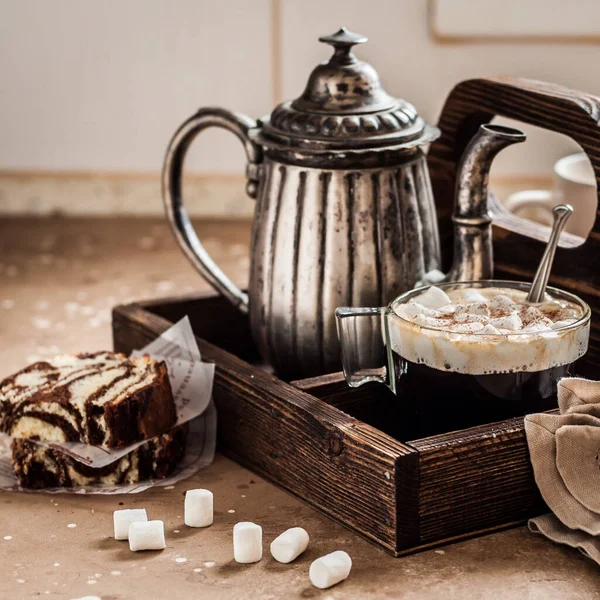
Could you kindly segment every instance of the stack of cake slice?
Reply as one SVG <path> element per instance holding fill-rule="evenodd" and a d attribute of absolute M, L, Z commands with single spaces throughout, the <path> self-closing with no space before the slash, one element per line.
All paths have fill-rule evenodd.
<path fill-rule="evenodd" d="M 175 428 L 176 410 L 165 364 L 145 357 L 127 359 L 124 355 L 106 352 L 91 354 L 67 355 L 34 364 L 0 382 L 0 430 L 12 437 L 13 466 L 20 485 L 31 488 L 107 484 L 114 485 L 137 482 L 148 478 L 163 477 L 171 473 L 185 453 L 187 430 L 185 426 Z M 121 448 L 143 440 L 148 441 L 116 461 L 102 468 L 92 468 L 49 446 L 36 444 L 33 440 L 52 443 L 71 441 L 109 448 Z"/>

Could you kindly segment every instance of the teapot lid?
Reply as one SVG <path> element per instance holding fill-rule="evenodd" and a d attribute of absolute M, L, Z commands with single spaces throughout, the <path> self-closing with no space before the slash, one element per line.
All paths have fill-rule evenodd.
<path fill-rule="evenodd" d="M 367 38 L 343 28 L 331 35 L 320 37 L 320 41 L 333 46 L 334 52 L 329 61 L 320 64 L 312 71 L 304 91 L 299 98 L 279 104 L 268 117 L 262 119 L 263 128 L 261 138 L 268 145 L 270 141 L 280 145 L 290 146 L 316 151 L 411 147 L 428 143 L 439 136 L 439 129 L 426 124 L 418 115 L 413 105 L 404 100 L 391 97 L 382 87 L 378 74 L 371 65 L 358 59 L 351 50 L 354 45 L 366 42 Z"/>

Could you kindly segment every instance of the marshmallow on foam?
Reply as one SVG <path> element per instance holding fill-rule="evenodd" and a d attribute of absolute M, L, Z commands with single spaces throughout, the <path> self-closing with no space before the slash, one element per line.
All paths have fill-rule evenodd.
<path fill-rule="evenodd" d="M 427 308 L 434 309 L 438 309 L 451 303 L 449 296 L 441 289 L 435 286 L 431 286 L 423 293 L 418 296 L 419 303 Z"/>
<path fill-rule="evenodd" d="M 566 320 L 561 320 L 554 323 L 553 324 L 552 328 L 554 329 L 558 329 L 560 328 L 569 326 L 576 322 L 576 319 L 564 319 Z"/>
<path fill-rule="evenodd" d="M 488 304 L 485 302 L 473 302 L 466 305 L 466 312 L 469 314 L 475 315 L 490 316 L 490 310 Z"/>
<path fill-rule="evenodd" d="M 455 320 L 458 322 L 471 322 L 476 321 L 486 323 L 490 313 L 488 306 L 485 302 L 473 302 L 466 304 L 458 304 L 454 313 Z"/>
<path fill-rule="evenodd" d="M 533 322 L 523 328 L 521 331 L 526 332 L 537 332 L 552 331 L 552 323 L 550 320 L 550 325 L 543 322 Z"/>
<path fill-rule="evenodd" d="M 454 319 L 457 323 L 472 323 L 476 322 L 484 324 L 487 324 L 489 317 L 485 315 L 481 314 L 461 313 L 456 313 Z M 454 330 L 454 327 L 451 328 Z"/>
<path fill-rule="evenodd" d="M 572 323 L 578 320 L 581 316 L 576 310 L 569 308 L 563 308 L 560 312 L 560 321 L 567 320 Z"/>
<path fill-rule="evenodd" d="M 448 304 L 443 306 L 438 309 L 438 312 L 444 315 L 451 315 L 455 314 L 455 313 L 461 305 L 455 304 Z"/>
<path fill-rule="evenodd" d="M 516 309 L 517 305 L 511 298 L 506 295 L 502 294 L 496 294 L 489 302 L 489 307 L 492 311 L 496 311 L 509 312 Z"/>
<path fill-rule="evenodd" d="M 500 330 L 488 323 L 479 332 L 480 334 L 485 335 L 498 335 L 500 334 Z"/>
<path fill-rule="evenodd" d="M 438 318 L 443 314 L 439 311 L 428 308 L 417 302 L 412 301 L 402 306 L 402 310 L 403 314 L 407 319 L 411 320 L 415 319 L 420 315 L 424 315 L 428 317 Z"/>
<path fill-rule="evenodd" d="M 480 333 L 484 328 L 484 324 L 480 322 L 470 322 L 466 323 L 453 324 L 452 328 L 452 333 Z"/>
<path fill-rule="evenodd" d="M 544 319 L 545 319 L 544 315 L 539 309 L 534 306 L 528 306 L 522 313 L 522 320 L 524 325 L 529 325 L 535 322 L 536 323 Z"/>
<path fill-rule="evenodd" d="M 461 292 L 463 300 L 467 303 L 486 303 L 487 299 L 478 289 L 472 288 L 464 289 Z"/>
<path fill-rule="evenodd" d="M 522 330 L 523 324 L 519 316 L 515 313 L 509 315 L 490 319 L 489 324 L 499 329 L 503 329 L 513 331 L 517 331 Z"/>
<path fill-rule="evenodd" d="M 432 316 L 428 316 L 424 314 L 420 314 L 416 317 L 412 321 L 416 324 L 422 327 L 425 327 L 437 329 L 442 329 L 446 327 L 449 327 L 452 322 L 450 319 L 438 318 Z"/>
<path fill-rule="evenodd" d="M 425 307 L 419 303 L 415 302 L 410 302 L 400 307 L 399 306 L 402 316 L 410 320 L 414 319 L 420 315 L 424 313 Z"/>

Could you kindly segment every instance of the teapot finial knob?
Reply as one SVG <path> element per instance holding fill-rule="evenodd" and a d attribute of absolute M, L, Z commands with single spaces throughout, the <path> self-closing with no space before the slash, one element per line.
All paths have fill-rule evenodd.
<path fill-rule="evenodd" d="M 345 27 L 341 27 L 338 31 L 330 35 L 320 37 L 319 41 L 329 44 L 335 48 L 334 54 L 330 62 L 335 63 L 345 63 L 352 62 L 356 60 L 350 49 L 355 45 L 367 42 L 368 38 L 362 35 L 351 32 Z"/>

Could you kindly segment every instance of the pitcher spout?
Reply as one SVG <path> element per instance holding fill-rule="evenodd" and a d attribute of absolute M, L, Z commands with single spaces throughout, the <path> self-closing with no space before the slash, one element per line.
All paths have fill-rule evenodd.
<path fill-rule="evenodd" d="M 488 187 L 489 173 L 493 160 L 500 151 L 508 146 L 525 141 L 526 136 L 521 130 L 499 125 L 487 124 L 481 126 L 478 132 L 471 140 L 464 152 L 459 163 L 455 195 L 455 206 L 452 218 L 454 227 L 454 251 L 452 265 L 450 271 L 444 279 L 448 281 L 468 281 L 493 278 L 493 258 L 491 220 L 488 208 Z"/>

